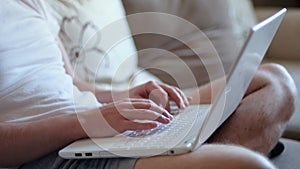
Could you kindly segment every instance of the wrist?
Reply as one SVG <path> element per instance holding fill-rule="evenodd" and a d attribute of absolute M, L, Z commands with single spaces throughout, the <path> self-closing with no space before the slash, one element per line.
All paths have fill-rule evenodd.
<path fill-rule="evenodd" d="M 126 96 L 126 92 L 118 91 L 104 91 L 96 90 L 95 93 L 96 97 L 100 103 L 109 103 L 119 100 L 126 98 L 129 98 L 127 97 Z"/>
<path fill-rule="evenodd" d="M 105 91 L 99 90 L 95 90 L 95 95 L 97 99 L 100 103 L 108 103 L 112 102 L 112 96 L 111 98 L 112 92 L 110 91 Z"/>
<path fill-rule="evenodd" d="M 68 118 L 70 130 L 69 130 L 73 138 L 73 140 L 84 139 L 82 138 L 87 138 L 88 136 L 82 126 L 78 118 L 77 114 L 70 114 L 72 115 L 67 115 L 69 116 Z"/>

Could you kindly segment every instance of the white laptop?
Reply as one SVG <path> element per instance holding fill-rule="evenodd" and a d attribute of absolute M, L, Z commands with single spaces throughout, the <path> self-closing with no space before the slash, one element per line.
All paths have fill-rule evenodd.
<path fill-rule="evenodd" d="M 197 105 L 191 106 L 174 117 L 170 124 L 161 124 L 155 129 L 139 131 L 128 131 L 112 138 L 93 138 L 76 141 L 63 149 L 58 153 L 62 158 L 71 159 L 102 158 L 133 157 L 146 157 L 160 155 L 174 155 L 191 152 L 201 146 L 222 123 L 232 114 L 239 104 L 245 93 L 265 54 L 276 32 L 286 13 L 287 9 L 283 9 L 264 21 L 258 24 L 252 28 L 246 41 L 240 53 L 226 77 L 226 86 L 224 85 L 219 92 L 213 104 L 209 105 Z"/>

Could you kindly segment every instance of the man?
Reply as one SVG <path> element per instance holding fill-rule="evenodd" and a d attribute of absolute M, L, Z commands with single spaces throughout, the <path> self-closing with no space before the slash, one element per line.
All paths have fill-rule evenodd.
<path fill-rule="evenodd" d="M 273 168 L 271 164 L 261 156 L 248 150 L 239 147 L 216 145 L 205 145 L 195 152 L 183 155 L 171 157 L 156 157 L 141 159 L 107 159 L 85 160 L 64 160 L 58 157 L 56 150 L 71 142 L 88 136 L 80 124 L 76 111 L 94 127 L 97 127 L 94 133 L 89 133 L 89 136 L 100 137 L 107 137 L 126 130 L 135 130 L 155 128 L 158 123 L 169 123 L 172 118 L 171 114 L 156 103 L 164 105 L 169 101 L 169 97 L 177 103 L 178 107 L 183 108 L 189 105 L 188 99 L 179 89 L 168 85 L 152 82 L 142 85 L 125 92 L 120 92 L 116 94 L 113 101 L 110 92 L 97 91 L 95 96 L 88 92 L 80 92 L 77 87 L 73 87 L 73 81 L 70 76 L 66 74 L 63 66 L 62 57 L 63 50 L 58 47 L 56 38 L 59 28 L 48 13 L 47 8 L 41 0 L 25 0 L 19 1 L 1 0 L 0 21 L 3 26 L 0 32 L 2 38 L 0 42 L 1 86 L 0 85 L 1 103 L 0 144 L 2 152 L 0 156 L 0 167 L 41 168 L 74 168 L 78 167 L 91 168 L 199 168 Z M 256 76 L 239 108 L 235 114 L 228 123 L 229 127 L 224 126 L 221 133 L 225 137 L 219 137 L 217 133 L 211 140 L 231 138 L 230 142 L 236 142 L 247 146 L 246 138 L 239 136 L 245 131 L 238 129 L 230 129 L 233 123 L 239 120 L 245 113 L 252 102 L 257 105 L 260 101 L 253 100 L 262 97 L 269 97 L 269 93 L 277 95 L 276 106 L 271 106 L 261 103 L 262 107 L 257 107 L 259 111 L 274 112 L 284 111 L 284 118 L 274 115 L 270 121 L 268 117 L 262 117 L 262 123 L 267 122 L 265 125 L 280 121 L 280 124 L 284 124 L 292 111 L 294 86 L 292 81 L 283 68 L 271 65 L 262 68 Z M 210 94 L 209 85 L 199 88 L 200 96 L 209 100 Z M 81 90 L 91 90 L 90 86 L 75 78 L 74 82 Z M 93 122 L 93 117 L 99 113 L 107 123 Z M 97 100 L 105 102 L 115 101 L 102 107 Z M 136 119 L 151 121 L 147 123 L 139 123 L 134 121 Z M 237 133 L 238 139 L 234 139 L 235 135 L 229 135 L 229 130 Z M 259 138 L 270 134 L 259 133 Z M 155 103 L 147 98 L 154 98 Z M 249 116 L 256 120 L 256 116 Z M 130 98 L 126 99 L 128 92 Z M 269 130 L 274 129 L 272 125 Z"/>

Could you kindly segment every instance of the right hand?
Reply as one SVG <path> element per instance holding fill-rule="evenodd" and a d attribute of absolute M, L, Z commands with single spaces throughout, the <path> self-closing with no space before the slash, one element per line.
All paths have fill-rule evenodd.
<path fill-rule="evenodd" d="M 157 127 L 157 122 L 167 124 L 172 120 L 173 116 L 167 111 L 152 101 L 147 99 L 125 99 L 115 102 L 111 103 L 100 108 L 97 111 L 95 110 L 85 113 L 79 113 L 78 116 L 82 126 L 89 137 L 110 137 L 122 133 L 127 130 L 144 130 L 151 129 Z"/>
<path fill-rule="evenodd" d="M 146 83 L 135 87 L 129 90 L 113 92 L 111 91 L 107 91 L 105 92 L 100 90 L 96 90 L 95 93 L 99 102 L 106 102 L 106 103 L 127 98 L 138 99 L 149 99 L 155 102 L 155 103 L 168 110 L 170 110 L 170 106 L 169 103 L 170 101 L 174 101 L 178 107 L 178 108 L 183 109 L 185 109 L 188 105 L 189 107 L 189 102 L 193 99 L 186 96 L 183 91 L 176 87 L 168 85 L 163 83 L 151 81 L 150 81 Z"/>

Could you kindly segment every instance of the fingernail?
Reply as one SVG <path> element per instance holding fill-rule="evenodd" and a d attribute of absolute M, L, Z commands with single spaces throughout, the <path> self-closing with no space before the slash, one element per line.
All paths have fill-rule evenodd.
<path fill-rule="evenodd" d="M 170 114 L 169 117 L 170 120 L 173 120 L 174 118 L 174 116 Z"/>
<path fill-rule="evenodd" d="M 181 105 L 181 109 L 185 109 L 186 107 L 182 102 Z"/>
<path fill-rule="evenodd" d="M 186 107 L 189 106 L 189 103 L 186 99 L 185 105 Z"/>
<path fill-rule="evenodd" d="M 163 120 L 167 123 L 171 122 L 169 121 L 171 120 L 165 117 L 163 117 Z"/>
<path fill-rule="evenodd" d="M 149 127 L 154 128 L 158 127 L 158 124 L 154 122 L 155 123 L 149 123 Z"/>

